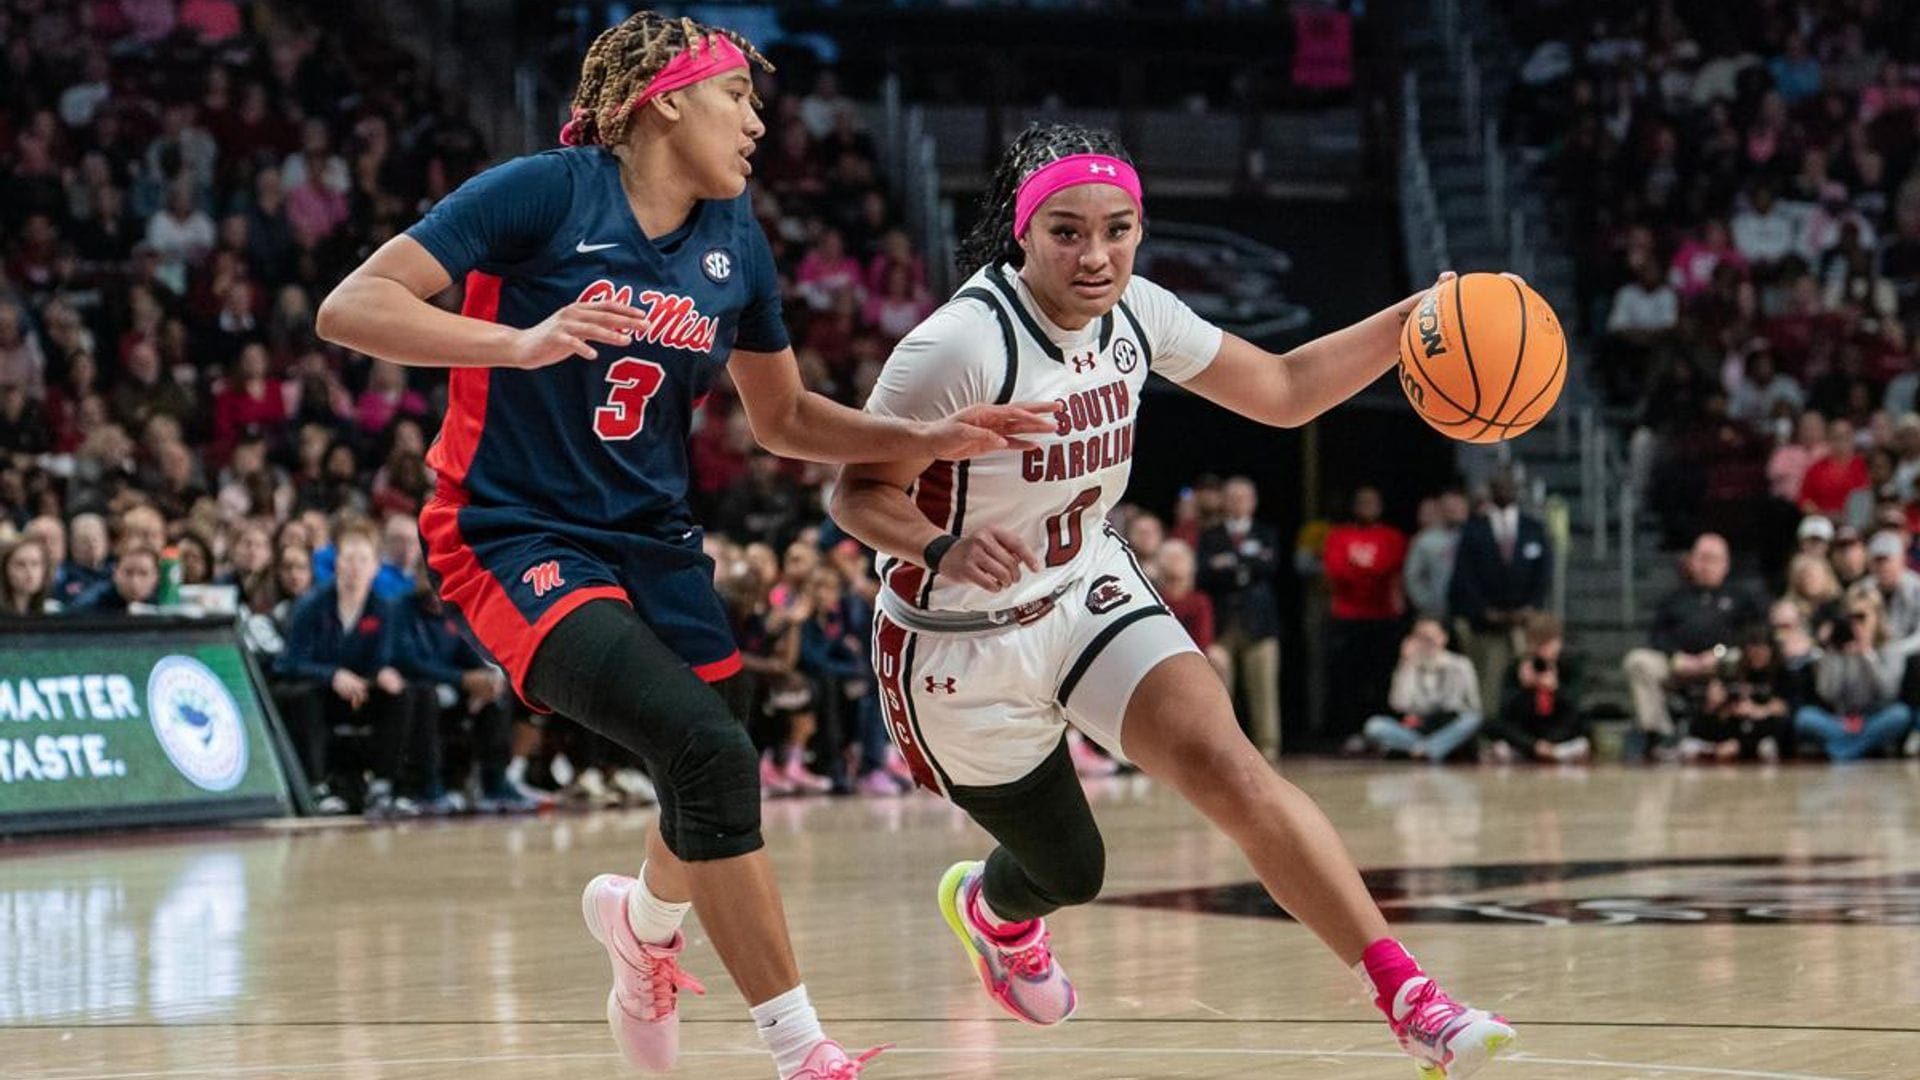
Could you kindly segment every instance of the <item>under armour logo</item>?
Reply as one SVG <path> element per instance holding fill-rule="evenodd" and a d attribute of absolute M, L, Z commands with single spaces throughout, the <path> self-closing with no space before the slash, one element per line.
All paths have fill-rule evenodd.
<path fill-rule="evenodd" d="M 1097 367 L 1097 354 L 1089 353 L 1084 355 L 1076 355 L 1070 358 L 1075 374 Z"/>
<path fill-rule="evenodd" d="M 1112 164 L 1104 164 L 1097 162 L 1089 163 L 1090 175 L 1104 175 L 1112 177 L 1117 177 L 1117 167 Z"/>
<path fill-rule="evenodd" d="M 950 676 L 945 678 L 943 682 L 937 680 L 932 676 L 924 676 L 925 688 L 927 693 L 945 693 L 950 695 L 957 692 L 956 678 Z"/>
<path fill-rule="evenodd" d="M 542 597 L 549 592 L 566 584 L 562 576 L 557 560 L 550 560 L 527 569 L 521 578 L 522 582 L 531 586 L 537 598 Z"/>

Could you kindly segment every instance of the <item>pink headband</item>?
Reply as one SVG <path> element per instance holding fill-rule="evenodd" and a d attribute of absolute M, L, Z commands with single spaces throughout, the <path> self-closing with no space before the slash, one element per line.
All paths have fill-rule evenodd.
<path fill-rule="evenodd" d="M 727 71 L 749 67 L 748 59 L 739 47 L 724 35 L 714 34 L 696 40 L 670 60 L 646 85 L 634 99 L 629 108 L 636 109 L 653 98 L 665 93 L 686 87 Z M 559 135 L 561 145 L 578 146 L 584 139 L 581 129 L 588 114 L 586 110 L 576 108 Z"/>
<path fill-rule="evenodd" d="M 1135 168 L 1124 160 L 1106 155 L 1089 153 L 1068 156 L 1054 161 L 1034 172 L 1021 183 L 1016 196 L 1015 237 L 1024 235 L 1033 215 L 1048 198 L 1065 188 L 1085 184 L 1108 184 L 1119 187 L 1128 193 L 1139 208 L 1143 204 L 1141 184 Z"/>

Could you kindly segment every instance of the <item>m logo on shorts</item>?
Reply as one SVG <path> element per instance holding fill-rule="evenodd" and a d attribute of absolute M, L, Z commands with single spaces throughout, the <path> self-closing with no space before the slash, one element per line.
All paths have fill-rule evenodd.
<path fill-rule="evenodd" d="M 566 584 L 561 575 L 560 566 L 556 560 L 549 560 L 529 568 L 521 577 L 521 581 L 533 588 L 536 598 L 543 597 L 549 592 Z"/>
<path fill-rule="evenodd" d="M 924 676 L 926 693 L 943 693 L 951 695 L 957 692 L 957 685 L 956 678 L 951 676 L 946 677 L 942 680 L 937 680 L 932 675 Z"/>
<path fill-rule="evenodd" d="M 1132 598 L 1118 578 L 1113 575 L 1102 575 L 1094 580 L 1087 595 L 1087 606 L 1090 612 L 1097 615 L 1104 614 L 1129 602 Z"/>

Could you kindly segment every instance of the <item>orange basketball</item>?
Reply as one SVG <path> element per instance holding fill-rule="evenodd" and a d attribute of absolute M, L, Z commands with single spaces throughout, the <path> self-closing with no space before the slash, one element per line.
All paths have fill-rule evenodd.
<path fill-rule="evenodd" d="M 1416 413 L 1442 434 L 1470 443 L 1493 443 L 1520 435 L 1532 428 L 1549 412 L 1561 392 L 1568 362 L 1567 344 L 1561 327 L 1549 304 L 1527 285 L 1495 273 L 1471 273 L 1448 281 L 1429 292 L 1407 320 L 1399 346 L 1399 380 Z"/>

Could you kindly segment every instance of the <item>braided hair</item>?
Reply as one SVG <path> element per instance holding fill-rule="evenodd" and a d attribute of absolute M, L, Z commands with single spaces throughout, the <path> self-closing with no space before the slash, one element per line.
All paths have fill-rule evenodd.
<path fill-rule="evenodd" d="M 746 37 L 734 31 L 705 25 L 687 17 L 673 18 L 643 9 L 598 35 L 584 57 L 568 128 L 575 144 L 615 146 L 623 142 L 635 99 L 650 80 L 690 44 L 714 34 L 731 41 L 761 70 L 771 73 L 775 68 Z"/>
<path fill-rule="evenodd" d="M 1025 179 L 1055 160 L 1079 154 L 1102 154 L 1132 163 L 1132 159 L 1117 136 L 1109 130 L 1062 122 L 1043 122 L 1030 125 L 1008 146 L 982 199 L 976 224 L 960 246 L 959 260 L 963 277 L 972 275 L 984 266 L 1006 262 L 1018 268 L 1024 264 L 1024 252 L 1013 233 L 1018 189 Z"/>

